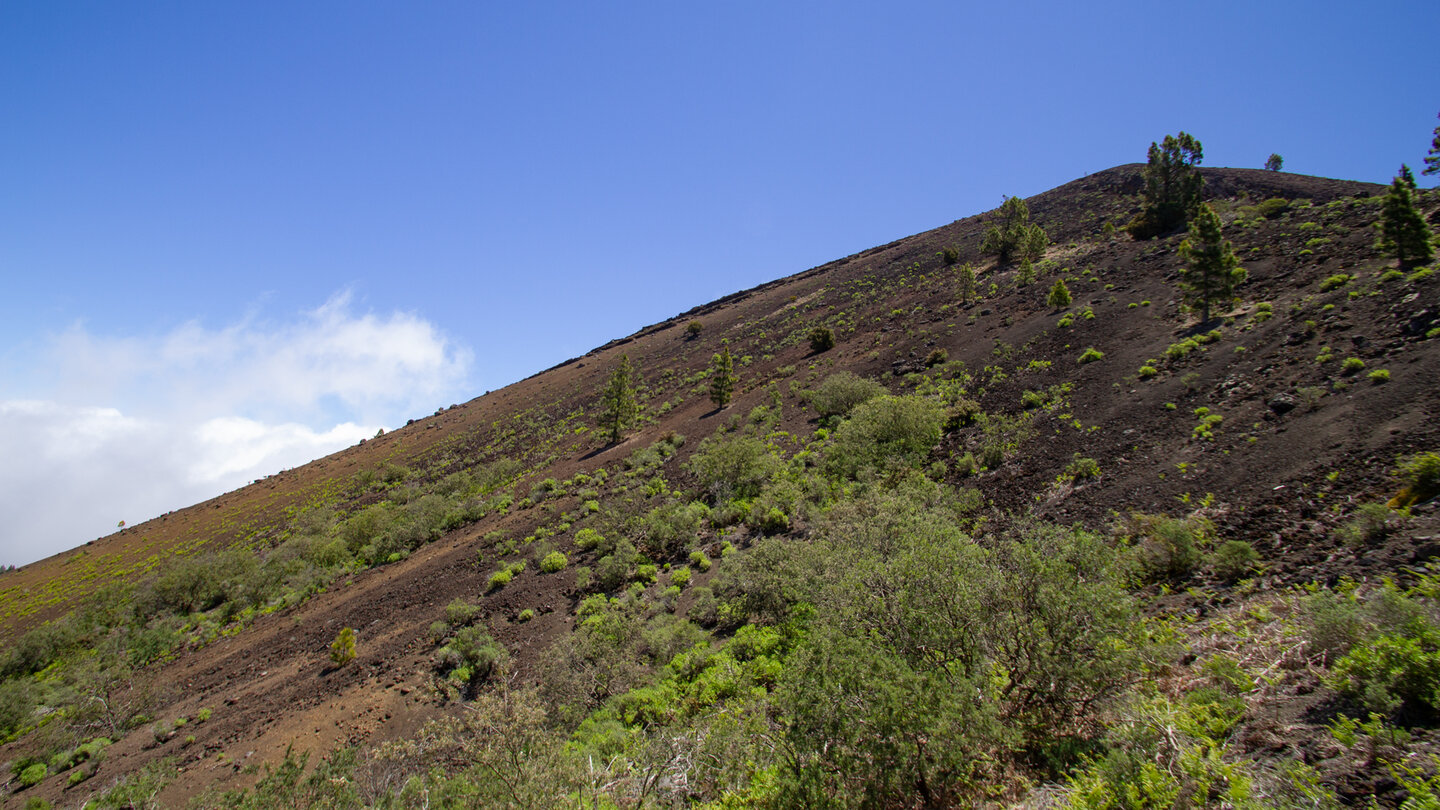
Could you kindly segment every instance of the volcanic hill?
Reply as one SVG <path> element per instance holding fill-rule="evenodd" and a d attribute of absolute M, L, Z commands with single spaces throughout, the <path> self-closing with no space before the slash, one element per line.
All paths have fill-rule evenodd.
<path fill-rule="evenodd" d="M 996 211 L 967 217 L 692 309 L 523 380 L 313 462 L 0 576 L 0 726 L 8 805 L 235 806 L 1058 806 L 1139 783 L 1197 806 L 1318 806 L 1370 797 L 1395 807 L 1435 773 L 1440 700 L 1440 586 L 1425 566 L 1440 555 L 1435 502 L 1387 508 L 1405 484 L 1396 464 L 1440 449 L 1440 278 L 1425 268 L 1400 271 L 1374 244 L 1385 186 L 1249 169 L 1203 169 L 1204 191 L 1249 278 L 1206 325 L 1180 304 L 1181 233 L 1136 241 L 1123 228 L 1141 208 L 1144 166 L 1126 164 L 1024 200 L 1051 242 L 1029 279 L 979 250 Z M 626 357 L 639 413 L 618 442 L 608 441 L 602 395 Z M 1389 644 L 1428 680 L 1413 690 L 1358 653 Z M 717 354 L 729 350 L 737 383 L 723 409 L 711 401 Z M 1418 192 L 1428 222 L 1440 222 L 1440 195 Z M 342 627 L 355 630 L 353 661 L 335 644 Z M 1061 308 L 1047 301 L 1061 278 L 1073 300 Z"/>

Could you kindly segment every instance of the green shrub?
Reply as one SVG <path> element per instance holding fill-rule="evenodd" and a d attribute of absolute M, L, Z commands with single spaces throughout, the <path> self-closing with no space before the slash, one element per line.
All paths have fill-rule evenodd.
<path fill-rule="evenodd" d="M 1290 209 L 1290 201 L 1286 199 L 1278 197 L 1272 197 L 1258 204 L 1255 208 L 1255 213 L 1267 219 L 1273 219 L 1280 216 Z"/>
<path fill-rule="evenodd" d="M 48 775 L 48 767 L 43 763 L 34 763 L 22 769 L 18 775 L 18 782 L 22 788 L 28 788 L 38 784 Z"/>
<path fill-rule="evenodd" d="M 1213 554 L 1213 564 L 1216 572 L 1221 578 L 1231 581 L 1238 579 L 1249 573 L 1260 560 L 1260 555 L 1248 542 L 1237 540 L 1229 540 L 1221 544 Z"/>
<path fill-rule="evenodd" d="M 552 551 L 543 558 L 539 566 L 542 573 L 553 573 L 564 569 L 568 564 L 568 559 L 564 554 L 558 551 Z"/>
<path fill-rule="evenodd" d="M 588 550 L 595 549 L 603 543 L 604 539 L 600 532 L 591 528 L 583 528 L 576 532 L 575 537 L 575 543 L 576 547 L 582 550 Z"/>
<path fill-rule="evenodd" d="M 689 584 L 692 574 L 691 569 L 687 567 L 682 566 L 672 570 L 670 574 L 670 584 L 683 589 Z"/>
<path fill-rule="evenodd" d="M 1153 365 L 1145 364 L 1138 370 L 1137 374 L 1140 379 L 1149 379 L 1159 374 L 1158 371 Z"/>
<path fill-rule="evenodd" d="M 488 590 L 493 591 L 502 588 L 513 580 L 514 574 L 508 567 L 492 574 L 489 579 L 488 584 Z"/>
<path fill-rule="evenodd" d="M 1343 373 L 1350 374 L 1357 373 L 1365 367 L 1365 363 L 1361 358 L 1355 357 L 1348 357 L 1342 362 L 1341 367 Z"/>
<path fill-rule="evenodd" d="M 835 345 L 836 341 L 835 336 L 832 330 L 822 326 L 813 328 L 808 335 L 809 344 L 812 351 L 818 354 L 832 349 Z"/>
<path fill-rule="evenodd" d="M 1398 509 L 1430 500 L 1440 494 L 1440 452 L 1428 451 L 1398 459 L 1398 467 L 1397 474 L 1405 486 L 1392 502 Z"/>
<path fill-rule="evenodd" d="M 704 327 L 702 322 L 698 320 L 693 320 L 686 325 L 685 334 L 686 339 L 696 339 L 702 332 Z"/>
<path fill-rule="evenodd" d="M 790 530 L 790 524 L 789 517 L 779 507 L 773 506 L 761 512 L 759 509 L 751 513 L 751 519 L 747 522 L 754 530 L 766 535 L 784 534 Z"/>
<path fill-rule="evenodd" d="M 1177 580 L 1187 578 L 1201 561 L 1204 549 L 1213 539 L 1214 529 L 1208 520 L 1194 516 L 1183 519 L 1172 518 L 1164 515 L 1153 515 L 1134 513 L 1121 525 L 1121 532 L 1131 539 L 1143 573 L 1150 581 Z"/>
<path fill-rule="evenodd" d="M 1103 359 L 1104 354 L 1091 346 L 1079 357 L 1077 362 L 1081 364 L 1086 364 Z"/>
<path fill-rule="evenodd" d="M 948 362 L 948 351 L 942 348 L 938 348 L 931 351 L 926 358 L 926 368 L 933 367 Z"/>
<path fill-rule="evenodd" d="M 728 437 L 717 435 L 705 439 L 686 466 L 699 480 L 700 484 L 717 504 L 733 499 L 750 499 L 756 497 L 779 468 L 779 462 L 765 442 L 752 436 L 736 435 Z"/>
<path fill-rule="evenodd" d="M 1073 458 L 1061 474 L 1062 479 L 1070 481 L 1077 481 L 1096 478 L 1100 477 L 1101 471 L 1098 463 L 1094 458 L 1082 457 L 1079 453 L 1075 453 Z"/>
<path fill-rule="evenodd" d="M 833 416 L 846 416 L 858 405 L 873 398 L 888 393 L 884 387 L 875 381 L 860 377 L 849 371 L 841 371 L 827 377 L 809 396 L 809 400 L 822 418 Z"/>
<path fill-rule="evenodd" d="M 1408 703 L 1411 707 L 1424 706 L 1433 709 L 1440 707 L 1440 655 L 1437 651 L 1434 635 L 1424 639 L 1391 634 L 1385 634 L 1354 647 L 1334 665 L 1328 680 L 1331 686 L 1344 694 L 1361 702 L 1368 710 L 1388 716 Z"/>
<path fill-rule="evenodd" d="M 346 627 L 341 629 L 330 648 L 330 658 L 335 666 L 342 667 L 354 660 L 356 656 L 356 632 L 351 628 Z"/>
<path fill-rule="evenodd" d="M 533 619 L 535 615 L 535 610 L 528 608 L 521 610 L 517 617 L 517 621 L 522 623 L 527 622 Z"/>
<path fill-rule="evenodd" d="M 1327 292 L 1338 288 L 1344 286 L 1354 280 L 1353 276 L 1349 274 L 1335 274 L 1327 278 L 1322 281 L 1319 288 L 1321 292 Z"/>
<path fill-rule="evenodd" d="M 473 622 L 480 612 L 480 606 L 469 603 L 462 598 L 457 597 L 445 607 L 445 620 L 452 626 L 464 626 Z"/>
<path fill-rule="evenodd" d="M 1399 519 L 1399 515 L 1383 503 L 1368 503 L 1362 505 L 1353 513 L 1352 517 L 1339 527 L 1337 533 L 1342 541 L 1348 546 L 1356 548 L 1374 544 L 1382 540 L 1393 530 L 1395 522 Z"/>
<path fill-rule="evenodd" d="M 1390 372 L 1386 369 L 1377 369 L 1370 372 L 1367 376 L 1373 384 L 1383 384 L 1388 382 L 1390 378 Z"/>
<path fill-rule="evenodd" d="M 689 558 L 689 564 L 693 566 L 703 573 L 709 570 L 712 566 L 712 561 L 705 555 L 703 551 L 697 550 L 690 553 Z"/>
<path fill-rule="evenodd" d="M 834 431 L 832 445 L 827 452 L 826 463 L 831 470 L 842 475 L 851 476 L 864 467 L 882 468 L 888 465 L 916 466 L 939 441 L 947 410 L 937 401 L 916 396 L 886 396 L 871 399 L 855 408 L 851 416 Z"/>

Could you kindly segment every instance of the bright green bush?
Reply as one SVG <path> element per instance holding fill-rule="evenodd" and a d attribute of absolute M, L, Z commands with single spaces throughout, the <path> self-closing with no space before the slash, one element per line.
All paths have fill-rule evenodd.
<path fill-rule="evenodd" d="M 1343 286 L 1353 281 L 1354 277 L 1349 274 L 1335 274 L 1327 278 L 1322 281 L 1319 288 L 1321 292 L 1327 292 Z"/>
<path fill-rule="evenodd" d="M 1361 358 L 1355 357 L 1348 357 L 1341 363 L 1342 372 L 1348 374 L 1356 373 L 1365 368 L 1365 363 Z"/>
<path fill-rule="evenodd" d="M 1103 359 L 1104 354 L 1095 348 L 1091 347 L 1080 355 L 1077 362 L 1081 364 L 1086 364 Z"/>
<path fill-rule="evenodd" d="M 539 566 L 542 573 L 553 573 L 564 569 L 568 564 L 568 558 L 562 553 L 558 551 L 552 551 L 543 558 Z"/>
<path fill-rule="evenodd" d="M 48 774 L 48 767 L 43 763 L 35 763 L 22 769 L 18 775 L 18 782 L 22 788 L 27 788 L 39 784 Z"/>
<path fill-rule="evenodd" d="M 488 584 L 489 590 L 493 591 L 502 588 L 513 580 L 514 574 L 508 567 L 499 571 L 493 572 L 489 579 Z"/>

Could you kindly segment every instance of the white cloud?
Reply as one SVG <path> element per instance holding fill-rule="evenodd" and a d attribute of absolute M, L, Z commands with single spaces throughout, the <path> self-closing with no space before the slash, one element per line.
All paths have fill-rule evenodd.
<path fill-rule="evenodd" d="M 425 413 L 461 394 L 471 359 L 469 352 L 453 345 L 432 325 L 414 314 L 354 314 L 348 295 L 340 295 L 289 323 L 268 324 L 253 318 L 214 330 L 192 321 L 155 337 L 96 336 L 77 324 L 54 338 L 43 355 L 45 384 L 28 399 L 0 400 L 0 487 L 6 501 L 4 529 L 0 529 L 0 563 L 22 564 L 62 551 L 114 530 L 119 519 L 132 523 L 194 503 L 350 445 L 415 413 Z"/>

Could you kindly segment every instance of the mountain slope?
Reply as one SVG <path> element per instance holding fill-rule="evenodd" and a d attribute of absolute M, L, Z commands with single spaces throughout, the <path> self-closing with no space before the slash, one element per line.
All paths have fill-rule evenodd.
<path fill-rule="evenodd" d="M 149 624 L 175 651 L 113 678 L 104 704 L 126 705 L 158 722 L 86 717 L 86 727 L 52 721 L 6 745 L 0 758 L 51 757 L 108 723 L 115 742 L 84 782 L 56 774 L 15 795 L 75 804 L 120 777 L 162 760 L 179 773 L 160 796 L 170 806 L 206 791 L 249 786 L 290 751 L 314 754 L 417 737 L 428 721 L 489 698 L 495 687 L 457 687 L 436 663 L 452 633 L 430 630 L 457 598 L 475 604 L 480 626 L 504 648 L 510 688 L 556 676 L 547 650 L 569 648 L 588 592 L 624 597 L 628 582 L 660 579 L 637 592 L 635 622 L 690 614 L 725 640 L 735 627 L 705 614 L 704 593 L 722 593 L 731 569 L 771 534 L 801 542 L 831 530 L 833 504 L 870 485 L 864 476 L 830 494 L 765 492 L 740 504 L 708 487 L 691 459 L 711 434 L 756 435 L 799 468 L 825 470 L 842 422 L 818 419 L 813 394 L 830 375 L 844 370 L 949 407 L 950 422 L 919 468 L 954 491 L 975 493 L 983 520 L 965 524 L 977 536 L 1038 520 L 1108 532 L 1124 513 L 1201 514 L 1218 540 L 1249 543 L 1264 564 L 1241 586 L 1212 563 L 1194 565 L 1175 581 L 1137 584 L 1152 614 L 1204 619 L 1260 595 L 1309 582 L 1394 576 L 1437 555 L 1433 506 L 1355 552 L 1338 530 L 1362 504 L 1395 495 L 1395 457 L 1440 448 L 1440 352 L 1430 332 L 1440 324 L 1440 283 L 1433 277 L 1392 277 L 1371 243 L 1381 186 L 1252 170 L 1205 169 L 1206 190 L 1250 275 L 1238 307 L 1202 331 L 1178 306 L 1179 234 L 1143 243 L 1106 233 L 1139 211 L 1140 165 L 1103 171 L 1026 200 L 1053 241 L 1033 285 L 978 253 L 988 215 L 969 217 L 698 307 L 525 380 L 302 467 L 0 577 L 3 633 L 20 648 L 45 621 L 108 598 L 173 605 Z M 641 372 L 641 424 L 611 447 L 596 426 L 600 391 L 623 354 Z M 292 561 L 279 585 L 244 606 L 225 590 L 196 597 L 174 573 L 192 562 L 252 583 Z M 579 538 L 589 526 L 628 535 L 660 571 L 625 571 L 616 587 L 602 587 L 606 558 Z M 724 345 L 734 354 L 740 381 L 733 402 L 718 413 L 707 397 L 709 360 Z M 938 256 L 948 246 L 977 268 L 980 300 L 961 303 L 955 274 Z M 333 666 L 327 648 L 347 625 L 360 633 L 356 662 Z M 1281 742 L 1314 747 L 1324 719 L 1293 719 Z M 689 586 L 667 595 L 664 587 L 693 551 L 716 563 L 710 572 L 692 561 Z M 617 684 L 642 683 L 669 659 L 636 659 Z M 1334 765 L 1331 789 L 1364 792 L 1356 770 Z M 1046 305 L 1055 279 L 1065 278 L 1074 300 L 1063 312 Z M 808 334 L 818 326 L 834 331 L 835 349 L 812 352 Z M 491 576 L 517 559 L 528 563 L 508 584 L 494 588 Z M 567 555 L 566 569 L 543 574 L 539 564 L 553 549 Z M 1263 695 L 1277 707 L 1315 703 L 1278 693 Z M 676 512 L 695 499 L 708 503 L 702 520 Z M 104 596 L 112 581 L 141 586 L 132 595 Z M 367 759 L 367 775 L 384 783 L 381 760 Z M 61 669 L 84 670 L 85 655 L 69 655 Z M 1018 800 L 1018 782 L 1001 780 L 1000 794 Z M 1076 728 L 1099 729 L 1099 713 Z M 956 410 L 986 414 L 969 423 Z"/>

